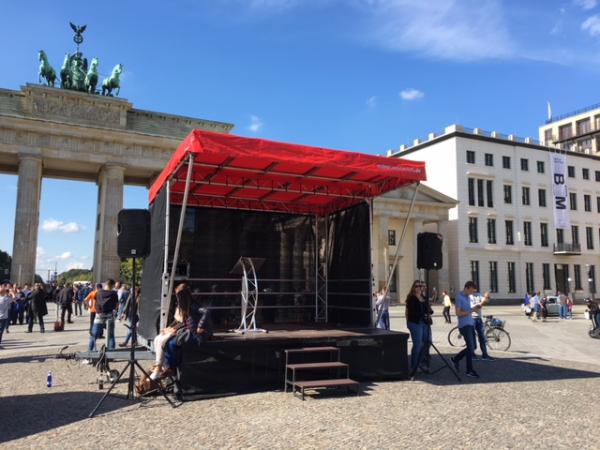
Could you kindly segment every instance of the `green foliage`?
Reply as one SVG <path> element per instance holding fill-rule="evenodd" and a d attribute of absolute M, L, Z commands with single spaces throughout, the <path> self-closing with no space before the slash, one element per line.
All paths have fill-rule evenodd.
<path fill-rule="evenodd" d="M 67 282 L 73 283 L 71 282 L 75 281 L 92 281 L 92 274 L 91 270 L 85 269 L 71 269 L 58 275 L 59 284 L 63 284 Z"/>
<path fill-rule="evenodd" d="M 122 261 L 120 269 L 120 282 L 130 285 L 132 284 L 133 265 L 132 258 L 127 259 Z M 136 261 L 136 283 L 138 286 L 141 284 L 141 280 L 143 268 L 143 259 L 139 257 Z"/>

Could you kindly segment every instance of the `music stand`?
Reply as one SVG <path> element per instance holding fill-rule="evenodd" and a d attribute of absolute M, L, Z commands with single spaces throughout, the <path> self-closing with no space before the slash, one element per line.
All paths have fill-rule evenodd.
<path fill-rule="evenodd" d="M 267 330 L 256 327 L 256 312 L 258 305 L 258 283 L 256 273 L 262 266 L 265 262 L 265 258 L 251 257 L 245 257 L 241 256 L 237 261 L 229 273 L 233 275 L 242 275 L 241 286 L 241 322 L 239 327 L 232 331 L 244 334 L 250 332 L 268 332 Z"/>

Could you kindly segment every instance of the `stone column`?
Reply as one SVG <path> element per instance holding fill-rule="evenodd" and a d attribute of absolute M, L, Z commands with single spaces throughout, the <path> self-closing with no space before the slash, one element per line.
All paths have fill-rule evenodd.
<path fill-rule="evenodd" d="M 25 155 L 20 157 L 18 173 L 18 184 L 14 234 L 11 270 L 11 280 L 19 284 L 34 283 L 37 245 L 42 172 L 42 157 Z"/>
<path fill-rule="evenodd" d="M 373 235 L 374 247 L 376 253 L 374 259 L 377 260 L 372 263 L 376 264 L 375 290 L 378 291 L 381 285 L 386 282 L 389 274 L 389 268 L 390 262 L 395 256 L 395 252 L 390 252 L 391 247 L 388 244 L 389 217 L 383 213 L 380 213 L 378 220 L 378 226 L 376 230 L 373 230 L 374 236 Z M 396 244 L 398 244 L 399 235 L 396 236 Z"/>
<path fill-rule="evenodd" d="M 101 169 L 98 179 L 98 198 L 93 272 L 94 282 L 102 282 L 109 278 L 118 280 L 120 275 L 120 259 L 117 253 L 117 227 L 118 213 L 123 207 L 124 167 L 113 164 L 107 164 Z"/>

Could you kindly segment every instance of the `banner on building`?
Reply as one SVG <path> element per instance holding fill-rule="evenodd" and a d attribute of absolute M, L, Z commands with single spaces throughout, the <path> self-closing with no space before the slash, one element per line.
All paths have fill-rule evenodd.
<path fill-rule="evenodd" d="M 570 228 L 570 220 L 568 204 L 568 192 L 566 183 L 567 175 L 566 154 L 550 153 L 550 170 L 552 179 L 551 183 L 552 187 L 552 195 L 554 214 L 554 223 L 556 229 L 566 229 Z"/>

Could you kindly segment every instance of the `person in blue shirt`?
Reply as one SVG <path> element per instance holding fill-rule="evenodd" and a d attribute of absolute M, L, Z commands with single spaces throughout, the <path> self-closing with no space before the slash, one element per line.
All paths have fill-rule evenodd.
<path fill-rule="evenodd" d="M 480 378 L 473 368 L 472 360 L 475 348 L 475 340 L 474 321 L 472 313 L 476 312 L 481 308 L 481 304 L 471 305 L 470 297 L 477 291 L 477 285 L 472 281 L 467 281 L 464 286 L 463 290 L 457 294 L 455 302 L 455 314 L 458 319 L 458 324 L 459 330 L 465 341 L 466 347 L 451 359 L 458 373 L 460 361 L 465 357 L 467 366 L 466 375 L 470 377 Z"/>

